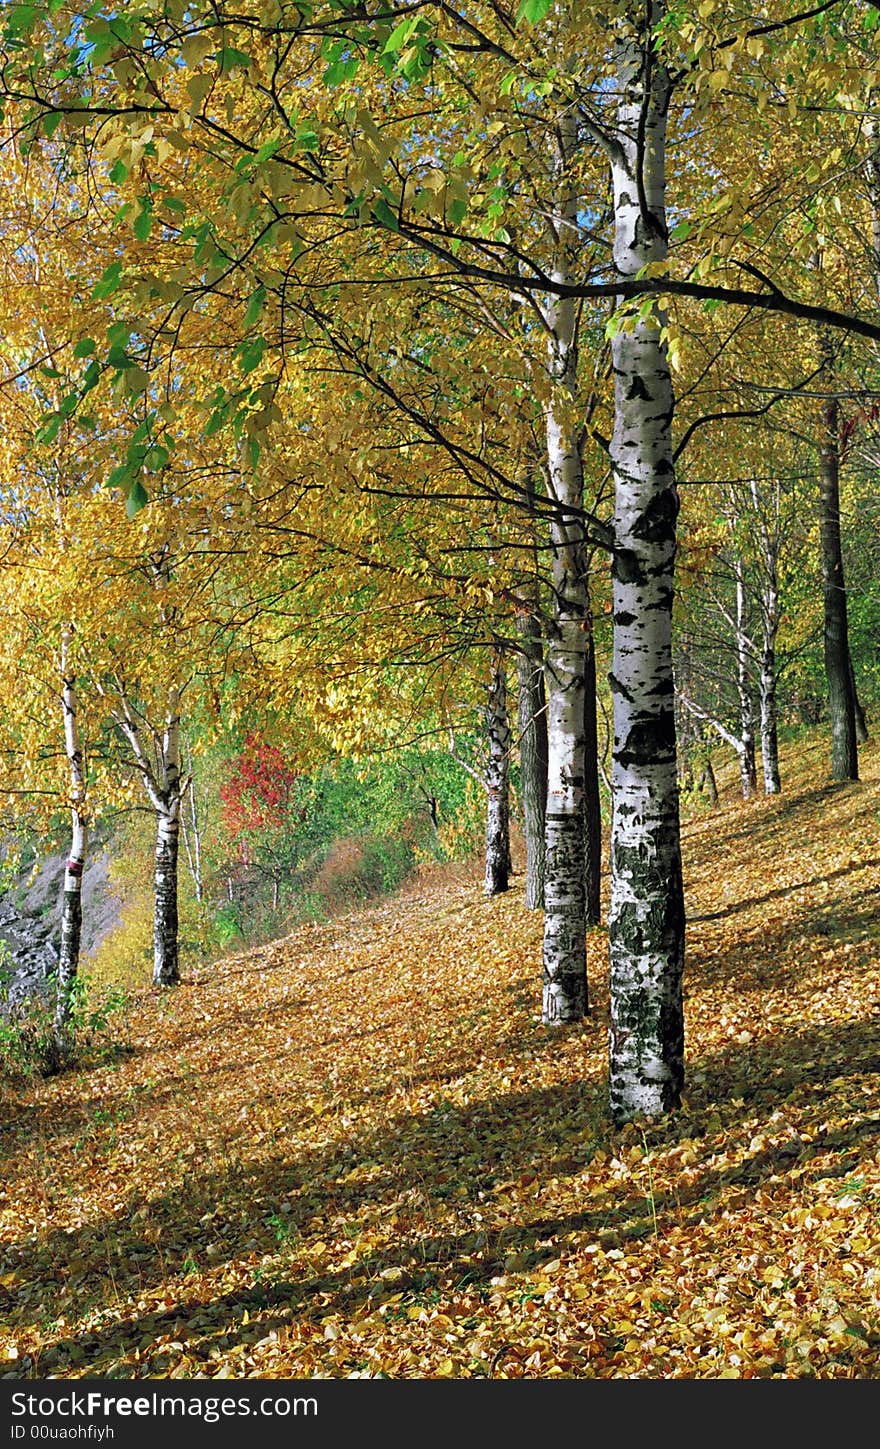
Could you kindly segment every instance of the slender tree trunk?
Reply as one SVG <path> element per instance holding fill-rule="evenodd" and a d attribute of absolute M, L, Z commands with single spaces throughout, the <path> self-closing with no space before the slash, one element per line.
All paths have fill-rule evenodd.
<path fill-rule="evenodd" d="M 781 785 L 778 751 L 777 711 L 777 687 L 775 661 L 775 649 L 771 647 L 762 650 L 760 683 L 761 745 L 765 795 L 780 793 Z"/>
<path fill-rule="evenodd" d="M 161 779 L 156 790 L 157 836 L 154 885 L 155 891 L 154 914 L 154 953 L 153 984 L 162 987 L 177 985 L 180 981 L 178 931 L 178 864 L 181 802 L 179 697 L 176 689 L 169 692 L 168 712 L 159 755 Z"/>
<path fill-rule="evenodd" d="M 737 691 L 739 703 L 741 748 L 739 752 L 742 797 L 747 801 L 755 792 L 757 787 L 756 748 L 749 662 L 749 641 L 747 631 L 747 602 L 742 562 L 738 557 L 735 564 L 736 576 L 736 635 Z"/>
<path fill-rule="evenodd" d="M 545 646 L 548 738 L 548 787 L 546 812 L 542 1021 L 549 1026 L 579 1020 L 588 1009 L 586 961 L 586 876 L 584 810 L 585 758 L 585 677 L 588 615 L 586 549 L 581 511 L 583 504 L 582 469 L 573 406 L 577 388 L 577 307 L 571 298 L 554 298 L 547 303 L 545 313 L 549 337 L 547 367 L 552 389 L 545 413 L 549 497 L 554 507 L 550 529 L 552 553 L 552 605 Z M 553 219 L 554 247 L 553 280 L 564 283 L 572 279 L 572 254 L 577 238 L 578 193 L 569 173 L 578 141 L 575 115 L 567 110 L 556 122 L 554 173 L 556 196 Z"/>
<path fill-rule="evenodd" d="M 584 820 L 585 852 L 585 920 L 588 925 L 598 925 L 601 919 L 601 859 L 602 835 L 598 756 L 596 659 L 591 613 L 588 608 L 584 643 L 585 651 L 584 696 Z"/>
<path fill-rule="evenodd" d="M 705 790 L 710 810 L 718 807 L 719 798 L 717 784 L 711 759 L 708 748 L 704 746 L 702 761 L 702 769 L 699 784 L 699 790 Z"/>
<path fill-rule="evenodd" d="M 56 1054 L 60 1066 L 70 1059 L 73 1049 L 71 1022 L 81 946 L 82 912 L 81 888 L 87 849 L 87 816 L 85 776 L 78 721 L 78 701 L 75 676 L 69 666 L 69 636 L 65 630 L 61 648 L 62 700 L 66 751 L 70 778 L 71 826 L 71 845 L 65 868 L 54 1029 Z"/>
<path fill-rule="evenodd" d="M 840 521 L 839 472 L 839 407 L 837 398 L 831 395 L 835 385 L 834 348 L 825 335 L 820 335 L 821 381 L 830 394 L 823 402 L 821 411 L 820 476 L 820 538 L 824 615 L 824 653 L 831 736 L 832 776 L 837 781 L 858 780 L 858 766 L 855 709 L 848 636 L 848 622 Z"/>
<path fill-rule="evenodd" d="M 768 557 L 764 559 L 767 577 L 762 593 L 762 640 L 760 664 L 760 698 L 761 746 L 765 794 L 771 795 L 781 791 L 778 745 L 778 733 L 776 639 L 779 625 L 778 585 L 775 560 Z"/>
<path fill-rule="evenodd" d="M 154 953 L 153 984 L 157 986 L 171 986 L 179 984 L 178 899 L 179 800 L 169 804 L 167 811 L 158 814 L 154 885 Z"/>
<path fill-rule="evenodd" d="M 874 285 L 880 300 L 880 116 L 877 111 L 880 106 L 880 90 L 872 90 L 869 99 L 869 113 L 866 119 L 866 132 L 868 143 L 868 155 L 866 163 L 866 177 L 871 215 L 872 253 L 872 268 Z"/>
<path fill-rule="evenodd" d="M 674 401 L 668 358 L 661 333 L 665 320 L 659 312 L 640 316 L 631 330 L 618 329 L 611 344 L 615 384 L 615 421 L 610 453 L 616 486 L 613 576 L 614 644 L 611 683 L 614 702 L 613 806 L 609 932 L 611 978 L 610 1099 L 615 1120 L 663 1115 L 679 1103 L 683 1079 L 682 979 L 685 933 L 676 760 L 671 633 L 678 497 L 675 485 L 671 435 Z M 636 34 L 621 28 L 616 79 L 620 152 L 612 164 L 615 229 L 614 258 L 618 274 L 628 278 L 667 256 L 665 212 L 665 134 L 670 81 L 656 53 L 651 32 L 663 15 L 661 3 L 648 4 L 646 18 L 629 17 Z"/>
<path fill-rule="evenodd" d="M 511 735 L 506 700 L 506 679 L 503 657 L 497 654 L 493 660 L 485 713 L 488 741 L 488 758 L 486 774 L 487 811 L 484 890 L 488 897 L 508 890 L 511 867 L 509 832 L 509 767 Z"/>
<path fill-rule="evenodd" d="M 195 797 L 195 781 L 191 774 L 187 794 L 189 805 L 189 826 L 187 822 L 187 813 L 185 808 L 181 808 L 181 829 L 190 873 L 193 881 L 195 897 L 198 903 L 203 902 L 203 884 L 201 838 L 201 824 L 199 820 Z"/>
<path fill-rule="evenodd" d="M 528 909 L 542 909 L 544 902 L 544 862 L 547 788 L 547 724 L 541 636 L 534 612 L 525 606 L 517 611 L 517 626 L 521 647 L 517 655 L 518 695 L 518 717 L 526 857 L 525 903 Z"/>

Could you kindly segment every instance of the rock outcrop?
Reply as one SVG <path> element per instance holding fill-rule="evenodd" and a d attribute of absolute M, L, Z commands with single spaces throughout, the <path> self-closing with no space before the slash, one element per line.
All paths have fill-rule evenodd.
<path fill-rule="evenodd" d="M 0 969 L 5 979 L 0 996 L 0 1011 L 6 1010 L 34 996 L 48 998 L 51 988 L 49 978 L 57 965 L 65 859 L 65 855 L 51 855 L 44 858 L 36 869 L 32 866 L 23 870 L 17 882 L 0 899 Z M 120 902 L 109 881 L 109 859 L 104 848 L 98 848 L 91 857 L 83 877 L 83 924 L 82 955 L 91 954 L 119 920 Z"/>

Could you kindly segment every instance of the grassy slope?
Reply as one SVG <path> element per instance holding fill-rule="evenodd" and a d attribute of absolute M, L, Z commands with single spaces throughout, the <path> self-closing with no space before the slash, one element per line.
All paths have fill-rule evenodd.
<path fill-rule="evenodd" d="M 729 784 L 719 814 L 695 818 L 684 831 L 690 927 L 686 991 L 689 1084 L 685 1109 L 664 1125 L 613 1131 L 605 1116 L 607 995 L 602 932 L 590 940 L 594 1009 L 588 1023 L 551 1038 L 538 1024 L 540 918 L 522 907 L 522 888 L 485 903 L 475 880 L 437 876 L 395 899 L 208 968 L 172 995 L 138 1002 L 137 1053 L 114 1067 L 98 1067 L 7 1096 L 0 1203 L 0 1372 L 29 1375 L 412 1376 L 880 1376 L 880 986 L 876 971 L 880 749 L 868 750 L 861 786 L 823 787 L 824 746 L 813 744 L 785 755 L 786 795 L 773 802 L 738 803 Z"/>

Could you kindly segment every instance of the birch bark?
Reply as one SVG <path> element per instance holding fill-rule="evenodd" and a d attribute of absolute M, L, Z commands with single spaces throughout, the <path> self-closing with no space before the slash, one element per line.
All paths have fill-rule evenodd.
<path fill-rule="evenodd" d="M 544 314 L 549 336 L 547 368 L 552 390 L 545 412 L 549 497 L 555 506 L 550 527 L 552 558 L 552 608 L 547 630 L 545 679 L 547 696 L 548 770 L 545 852 L 542 1021 L 549 1026 L 574 1021 L 586 1015 L 588 1004 L 586 964 L 586 874 L 584 808 L 586 626 L 588 621 L 586 578 L 586 549 L 582 518 L 583 482 L 574 406 L 577 388 L 577 309 L 572 298 L 555 298 L 547 303 Z M 577 193 L 569 174 L 577 144 L 576 122 L 571 111 L 556 118 L 554 137 L 553 279 L 563 284 L 573 279 L 572 257 L 577 238 Z"/>
<path fill-rule="evenodd" d="M 171 986 L 179 983 L 178 904 L 178 863 L 181 793 L 180 770 L 180 732 L 178 692 L 171 690 L 168 715 L 158 760 L 160 778 L 158 795 L 161 807 L 157 809 L 157 834 L 154 882 L 154 951 L 153 984 L 159 986 Z"/>
<path fill-rule="evenodd" d="M 839 474 L 840 454 L 839 427 L 839 404 L 833 392 L 835 385 L 834 351 L 829 339 L 823 333 L 819 340 L 821 385 L 829 391 L 821 406 L 819 459 L 820 467 L 820 545 L 824 616 L 823 640 L 831 738 L 832 777 L 837 781 L 858 780 L 858 760 L 854 693 L 849 646 L 847 601 L 841 538 Z"/>
<path fill-rule="evenodd" d="M 542 909 L 544 902 L 544 864 L 548 760 L 546 706 L 541 637 L 535 613 L 525 605 L 517 611 L 517 628 L 520 644 L 517 660 L 519 742 L 526 855 L 525 904 L 528 909 Z"/>
<path fill-rule="evenodd" d="M 682 979 L 685 927 L 680 848 L 671 644 L 671 626 L 678 498 L 675 485 L 671 437 L 674 399 L 660 313 L 640 313 L 631 329 L 618 329 L 612 343 L 616 417 L 610 451 L 616 486 L 613 574 L 614 643 L 611 682 L 614 704 L 613 802 L 609 936 L 611 975 L 610 1083 L 611 1110 L 617 1121 L 663 1114 L 678 1105 L 683 1078 Z M 616 74 L 619 151 L 612 161 L 615 268 L 626 279 L 667 256 L 665 139 L 670 83 L 652 34 L 663 13 L 661 4 L 648 4 L 646 17 L 620 22 Z"/>
<path fill-rule="evenodd" d="M 138 715 L 124 688 L 119 685 L 114 716 L 131 749 L 134 763 L 155 813 L 156 825 L 153 943 L 154 947 L 153 985 L 172 986 L 179 983 L 178 906 L 178 866 L 181 802 L 186 787 L 181 780 L 180 729 L 180 691 L 173 687 L 168 691 L 164 731 L 153 733 L 152 759 L 145 743 Z"/>
<path fill-rule="evenodd" d="M 771 485 L 768 496 L 763 496 L 757 482 L 751 484 L 752 506 L 761 548 L 760 570 L 761 574 L 760 592 L 761 636 L 759 684 L 761 747 L 765 794 L 772 795 L 781 791 L 778 745 L 777 672 L 776 644 L 780 621 L 779 590 L 779 558 L 782 541 L 780 514 L 780 489 L 778 484 Z"/>
<path fill-rule="evenodd" d="M 69 630 L 62 634 L 60 664 L 65 745 L 70 778 L 71 844 L 65 868 L 54 1028 L 56 1050 L 60 1064 L 70 1057 L 73 1047 L 71 1020 L 78 971 L 82 925 L 82 904 L 81 889 L 87 849 L 88 818 L 85 775 L 78 717 L 78 701 L 76 679 L 69 660 L 70 643 Z"/>
<path fill-rule="evenodd" d="M 484 892 L 489 897 L 508 890 L 511 869 L 509 827 L 509 765 L 511 745 L 511 734 L 506 699 L 506 677 L 503 658 L 496 654 L 493 661 L 487 696 L 485 716 L 488 740 L 488 755 L 486 775 L 487 809 Z"/>
<path fill-rule="evenodd" d="M 738 556 L 734 565 L 736 589 L 735 643 L 736 655 L 737 691 L 739 706 L 741 747 L 739 751 L 742 798 L 749 800 L 757 788 L 756 751 L 754 721 L 749 663 L 751 646 L 748 633 L 747 602 L 743 563 Z"/>

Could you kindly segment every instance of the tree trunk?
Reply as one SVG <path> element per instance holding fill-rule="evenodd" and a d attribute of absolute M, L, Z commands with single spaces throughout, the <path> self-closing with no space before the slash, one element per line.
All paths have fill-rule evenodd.
<path fill-rule="evenodd" d="M 614 638 L 611 684 L 614 703 L 613 804 L 609 935 L 611 977 L 610 1100 L 615 1121 L 661 1115 L 678 1106 L 683 1080 L 682 978 L 685 936 L 676 759 L 671 632 L 678 496 L 675 485 L 671 435 L 674 401 L 667 352 L 660 332 L 666 321 L 659 311 L 640 314 L 631 330 L 617 329 L 611 344 L 615 384 L 615 421 L 610 453 L 615 481 L 615 544 L 612 563 Z M 665 212 L 665 136 L 670 80 L 654 49 L 652 31 L 662 16 L 662 6 L 649 3 L 647 21 L 630 17 L 636 34 L 621 27 L 617 69 L 619 154 L 613 162 L 614 258 L 618 274 L 629 279 L 667 255 Z"/>
<path fill-rule="evenodd" d="M 57 992 L 54 1024 L 55 1050 L 59 1066 L 65 1064 L 72 1055 L 74 1046 L 71 1027 L 81 945 L 82 911 L 81 887 L 87 848 L 87 817 L 85 776 L 78 722 L 78 701 L 75 678 L 68 666 L 68 635 L 64 632 L 61 650 L 62 699 L 66 751 L 70 775 L 71 844 L 64 877 L 60 947 L 56 988 Z"/>
<path fill-rule="evenodd" d="M 196 901 L 201 904 L 203 900 L 202 843 L 202 832 L 195 799 L 195 781 L 192 772 L 187 792 L 189 800 L 190 823 L 188 828 L 185 808 L 181 810 L 181 828 L 189 869 L 193 882 Z M 190 841 L 190 829 L 192 833 L 192 845 Z"/>
<path fill-rule="evenodd" d="M 180 979 L 178 933 L 178 861 L 181 799 L 179 694 L 175 688 L 169 692 L 168 712 L 159 757 L 162 778 L 154 792 L 157 808 L 157 833 L 155 875 L 154 953 L 153 984 L 162 987 L 177 985 Z"/>
<path fill-rule="evenodd" d="M 735 564 L 736 576 L 736 633 L 737 691 L 739 703 L 741 748 L 739 752 L 742 797 L 746 801 L 755 793 L 757 786 L 756 753 L 754 722 L 749 665 L 749 642 L 747 632 L 747 604 L 742 562 L 738 557 Z"/>
<path fill-rule="evenodd" d="M 709 808 L 713 810 L 717 808 L 719 799 L 717 784 L 710 755 L 706 749 L 703 758 L 703 764 L 698 788 L 706 792 Z"/>
<path fill-rule="evenodd" d="M 585 830 L 584 826 L 586 625 L 588 616 L 586 550 L 582 518 L 583 494 L 582 468 L 573 408 L 577 387 L 577 306 L 571 298 L 555 298 L 546 303 L 545 316 L 549 335 L 547 369 L 552 389 L 545 411 L 549 498 L 554 507 L 550 528 L 552 555 L 552 606 L 545 644 L 548 740 L 548 787 L 546 812 L 542 1021 L 549 1026 L 579 1020 L 587 1013 Z M 572 250 L 577 239 L 578 192 L 569 172 L 578 141 L 575 115 L 567 110 L 557 119 L 554 166 L 556 197 L 552 222 L 554 238 L 553 280 L 564 284 L 572 279 Z"/>
<path fill-rule="evenodd" d="M 820 538 L 824 615 L 824 654 L 831 736 L 832 776 L 837 781 L 858 780 L 858 766 L 855 709 L 849 648 L 847 606 L 841 538 L 839 487 L 839 407 L 837 398 L 831 394 L 835 386 L 834 352 L 830 341 L 823 333 L 820 337 L 821 384 L 830 393 L 821 406 L 820 472 Z"/>
<path fill-rule="evenodd" d="M 495 655 L 488 691 L 485 715 L 489 746 L 486 776 L 487 810 L 484 890 L 488 897 L 508 890 L 511 868 L 509 831 L 509 767 L 511 736 L 506 701 L 506 679 L 503 657 Z"/>
<path fill-rule="evenodd" d="M 178 937 L 178 871 L 179 821 L 176 801 L 165 813 L 159 813 L 157 817 L 157 839 L 155 855 L 154 945 L 153 985 L 163 987 L 177 985 L 180 981 Z"/>
<path fill-rule="evenodd" d="M 775 561 L 768 556 L 765 560 L 768 577 L 762 592 L 762 641 L 760 665 L 760 700 L 761 746 L 765 794 L 770 795 L 780 793 L 781 787 L 778 746 L 776 644 L 779 622 L 778 586 Z"/>
<path fill-rule="evenodd" d="M 868 114 L 866 118 L 866 134 L 868 142 L 868 155 L 866 163 L 866 176 L 871 216 L 872 244 L 872 265 L 874 286 L 880 299 L 880 119 L 876 110 L 880 105 L 880 90 L 873 90 L 869 96 Z"/>
<path fill-rule="evenodd" d="M 781 786 L 778 751 L 777 710 L 777 687 L 775 661 L 775 646 L 764 646 L 761 658 L 760 691 L 761 746 L 765 794 L 772 795 L 780 792 Z"/>
<path fill-rule="evenodd" d="M 528 909 L 542 909 L 544 902 L 544 863 L 547 787 L 547 724 L 541 637 L 535 613 L 525 606 L 517 611 L 517 627 L 520 639 L 520 649 L 517 656 L 518 694 L 518 719 L 526 859 L 525 904 Z"/>
<path fill-rule="evenodd" d="M 584 701 L 584 824 L 585 848 L 585 924 L 592 926 L 598 925 L 601 919 L 601 851 L 602 841 L 601 808 L 599 785 L 597 716 L 597 688 L 595 648 L 591 614 L 588 610 L 584 643 L 585 652 Z"/>

